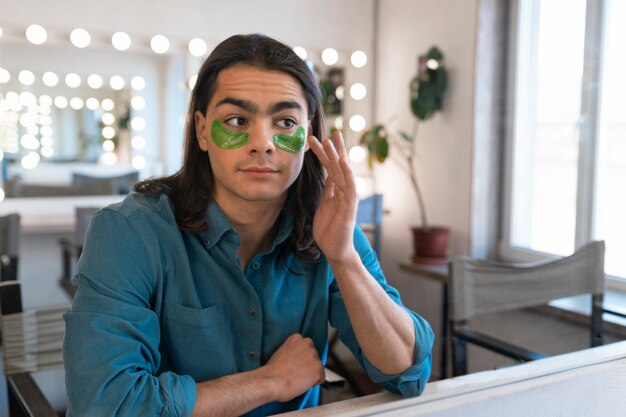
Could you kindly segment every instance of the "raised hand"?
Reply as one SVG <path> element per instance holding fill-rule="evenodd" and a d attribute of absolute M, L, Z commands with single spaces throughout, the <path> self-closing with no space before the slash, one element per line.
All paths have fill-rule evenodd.
<path fill-rule="evenodd" d="M 347 160 L 347 153 L 341 133 L 337 130 L 333 137 L 333 141 L 327 138 L 320 143 L 313 135 L 308 138 L 308 143 L 311 149 L 316 155 L 326 170 L 328 175 L 326 179 L 322 200 L 315 214 L 313 224 L 313 235 L 319 247 L 330 262 L 340 262 L 354 253 L 353 240 L 353 233 L 358 203 L 358 198 L 354 176 Z"/>

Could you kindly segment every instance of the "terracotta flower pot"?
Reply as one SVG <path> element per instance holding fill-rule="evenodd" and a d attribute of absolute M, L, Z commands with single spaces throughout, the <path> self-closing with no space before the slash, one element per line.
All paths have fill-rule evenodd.
<path fill-rule="evenodd" d="M 427 228 L 419 227 L 412 227 L 414 250 L 413 261 L 417 263 L 434 264 L 445 264 L 448 260 L 446 256 L 449 238 L 450 229 L 446 227 L 436 226 L 432 226 Z"/>

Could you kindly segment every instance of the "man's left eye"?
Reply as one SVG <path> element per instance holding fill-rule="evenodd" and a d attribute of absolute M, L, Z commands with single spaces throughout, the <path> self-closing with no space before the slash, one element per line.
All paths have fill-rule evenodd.
<path fill-rule="evenodd" d="M 297 124 L 294 120 L 290 119 L 283 119 L 279 121 L 278 124 L 281 128 L 290 129 L 296 126 L 297 126 Z"/>

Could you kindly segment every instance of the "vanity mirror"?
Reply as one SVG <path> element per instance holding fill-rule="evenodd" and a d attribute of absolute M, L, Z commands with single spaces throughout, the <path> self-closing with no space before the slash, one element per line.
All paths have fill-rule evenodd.
<path fill-rule="evenodd" d="M 181 163 L 183 129 L 188 96 L 195 73 L 210 50 L 204 41 L 195 38 L 186 45 L 155 36 L 148 42 L 138 42 L 125 51 L 122 45 L 111 45 L 111 38 L 96 35 L 88 48 L 70 44 L 65 33 L 49 34 L 46 43 L 36 44 L 24 38 L 25 28 L 9 28 L 0 22 L 4 34 L 0 39 L 0 148 L 5 156 L 2 162 L 2 188 L 7 198 L 17 197 L 84 193 L 84 189 L 62 189 L 70 186 L 75 187 L 74 174 L 110 178 L 135 173 L 138 179 L 174 172 Z M 344 117 L 350 117 L 344 137 L 350 142 L 364 126 L 363 108 L 370 109 L 363 102 L 365 87 L 360 81 L 367 83 L 368 72 L 364 69 L 366 54 L 359 50 L 362 64 L 356 63 L 348 51 L 338 52 L 331 48 L 315 50 L 296 47 L 295 51 L 317 72 L 324 95 L 324 104 L 329 130 L 344 129 Z M 361 87 L 362 93 L 351 96 L 347 87 L 349 81 Z M 34 192 L 23 192 L 30 185 Z M 102 193 L 94 188 L 91 192 Z"/>

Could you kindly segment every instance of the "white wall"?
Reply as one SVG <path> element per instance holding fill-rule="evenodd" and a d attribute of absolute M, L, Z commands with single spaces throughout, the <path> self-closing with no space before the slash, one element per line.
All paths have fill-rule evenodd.
<path fill-rule="evenodd" d="M 393 120 L 390 126 L 392 131 L 411 131 L 413 118 L 409 105 L 409 84 L 417 71 L 417 58 L 435 44 L 444 52 L 449 81 L 442 111 L 420 125 L 417 144 L 417 174 L 424 196 L 430 223 L 451 227 L 450 255 L 469 254 L 470 233 L 473 126 L 474 45 L 476 36 L 476 16 L 480 0 L 385 0 L 380 2 L 380 11 L 378 37 L 377 93 L 376 112 L 379 123 Z M 399 262 L 408 260 L 412 254 L 412 246 L 410 226 L 419 224 L 419 214 L 415 197 L 407 177 L 398 165 L 390 160 L 377 168 L 378 189 L 384 193 L 384 206 L 391 211 L 384 219 L 382 262 L 383 268 L 390 281 L 399 289 L 405 304 L 429 320 L 435 331 L 439 334 L 441 311 L 441 286 L 436 282 L 420 280 L 398 269 Z M 433 364 L 439 364 L 437 345 L 433 353 Z"/>

